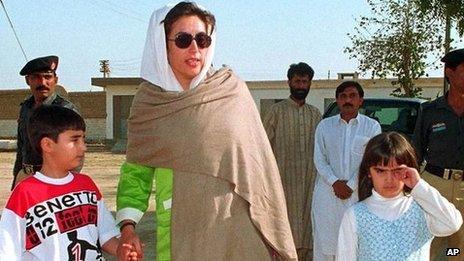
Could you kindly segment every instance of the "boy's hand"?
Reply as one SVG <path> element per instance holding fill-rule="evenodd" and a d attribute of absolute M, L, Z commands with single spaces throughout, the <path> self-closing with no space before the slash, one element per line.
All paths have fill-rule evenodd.
<path fill-rule="evenodd" d="M 404 164 L 400 166 L 399 170 L 395 172 L 395 175 L 397 179 L 403 182 L 408 187 L 412 189 L 416 186 L 420 179 L 420 176 L 417 170 L 414 168 L 409 167 Z"/>
<path fill-rule="evenodd" d="M 135 232 L 135 227 L 128 225 L 123 228 L 121 232 L 120 242 L 117 251 L 118 260 L 137 260 L 143 258 L 143 245 L 140 240 L 140 239 Z M 133 256 L 135 252 L 135 257 Z"/>

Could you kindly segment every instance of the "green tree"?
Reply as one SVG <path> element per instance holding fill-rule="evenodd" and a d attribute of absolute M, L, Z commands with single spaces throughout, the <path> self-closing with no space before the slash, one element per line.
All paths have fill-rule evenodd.
<path fill-rule="evenodd" d="M 445 31 L 445 37 L 444 44 L 443 48 L 444 54 L 449 52 L 451 48 L 451 43 L 454 41 L 451 37 L 451 31 L 452 23 L 454 23 L 457 32 L 461 38 L 464 34 L 464 0 L 416 0 L 416 2 L 423 13 L 433 13 L 434 16 L 439 18 L 441 21 Z M 447 82 L 448 81 L 444 80 L 444 93 L 447 89 Z"/>
<path fill-rule="evenodd" d="M 357 20 L 358 24 L 355 28 L 355 34 L 348 34 L 353 46 L 345 47 L 344 52 L 348 53 L 351 58 L 359 59 L 359 69 L 364 73 L 371 72 L 373 77 L 385 78 L 392 76 L 397 79 L 391 83 L 397 87 L 391 95 L 399 97 L 416 97 L 421 95 L 421 88 L 415 87 L 414 80 L 426 75 L 426 69 L 433 64 L 427 64 L 427 57 L 437 58 L 443 42 L 442 37 L 442 29 L 438 20 L 430 13 L 420 12 L 414 0 L 367 0 L 371 11 L 371 16 L 362 16 Z"/>
<path fill-rule="evenodd" d="M 431 13 L 436 17 L 438 17 L 446 24 L 447 21 L 454 22 L 456 27 L 455 27 L 458 33 L 461 38 L 464 34 L 464 0 L 416 0 L 415 2 L 417 3 L 421 11 Z"/>

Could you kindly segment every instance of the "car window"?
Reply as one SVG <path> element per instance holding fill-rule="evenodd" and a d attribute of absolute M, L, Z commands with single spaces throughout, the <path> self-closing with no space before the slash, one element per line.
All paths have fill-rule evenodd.
<path fill-rule="evenodd" d="M 360 108 L 360 113 L 364 114 L 378 121 L 382 127 L 382 131 L 397 131 L 411 136 L 413 133 L 415 124 L 419 110 L 420 102 L 393 100 L 371 100 L 365 99 L 362 108 Z M 324 116 L 327 117 L 335 115 L 339 113 L 338 108 L 335 103 L 328 107 L 328 110 Z"/>

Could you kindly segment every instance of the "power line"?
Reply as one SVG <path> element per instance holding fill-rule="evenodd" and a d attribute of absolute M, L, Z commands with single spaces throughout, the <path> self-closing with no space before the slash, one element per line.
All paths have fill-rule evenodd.
<path fill-rule="evenodd" d="M 127 9 L 127 8 L 116 5 L 111 1 L 107 0 L 99 0 L 105 2 L 109 5 L 117 9 L 122 9 L 128 11 L 133 14 L 139 17 L 142 17 L 143 15 L 133 10 Z"/>
<path fill-rule="evenodd" d="M 134 61 L 136 62 L 140 62 L 142 59 L 142 57 L 138 57 L 134 58 L 124 59 L 116 60 L 112 60 L 113 63 L 123 63 L 134 62 Z"/>
<path fill-rule="evenodd" d="M 0 0 L 0 2 L 6 15 L 7 19 L 9 22 L 10 26 L 12 29 L 15 37 L 22 52 L 24 56 L 26 63 L 28 60 L 26 54 L 17 34 L 15 30 L 12 22 L 9 16 L 5 6 L 3 2 L 3 0 Z"/>
<path fill-rule="evenodd" d="M 125 66 L 140 65 L 141 63 L 141 58 L 140 60 L 136 61 L 138 60 L 130 62 L 116 62 L 112 60 L 111 61 L 113 65 Z"/>
<path fill-rule="evenodd" d="M 128 18 L 134 19 L 139 21 L 145 23 L 148 21 L 146 20 L 141 18 L 135 15 L 126 13 L 118 10 L 115 8 L 111 6 L 110 6 L 108 2 L 99 2 L 100 4 L 105 3 L 106 3 L 106 7 L 108 11 L 109 10 L 115 12 Z M 91 1 L 87 2 L 95 5 L 95 2 Z"/>

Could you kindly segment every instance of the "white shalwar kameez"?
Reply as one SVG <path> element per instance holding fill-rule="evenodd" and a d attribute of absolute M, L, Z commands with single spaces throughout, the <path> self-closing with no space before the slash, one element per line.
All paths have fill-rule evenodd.
<path fill-rule="evenodd" d="M 313 195 L 312 207 L 314 254 L 314 261 L 325 260 L 334 260 L 336 254 L 339 228 L 344 212 L 352 205 L 358 201 L 357 191 L 359 166 L 363 155 L 365 146 L 371 138 L 381 133 L 381 128 L 378 122 L 364 115 L 358 113 L 357 117 L 352 119 L 348 123 L 339 115 L 333 116 L 325 119 L 320 122 L 316 130 L 314 160 L 317 171 L 316 183 Z M 353 191 L 352 196 L 344 201 L 335 196 L 332 185 L 336 180 L 347 180 L 347 184 Z"/>

